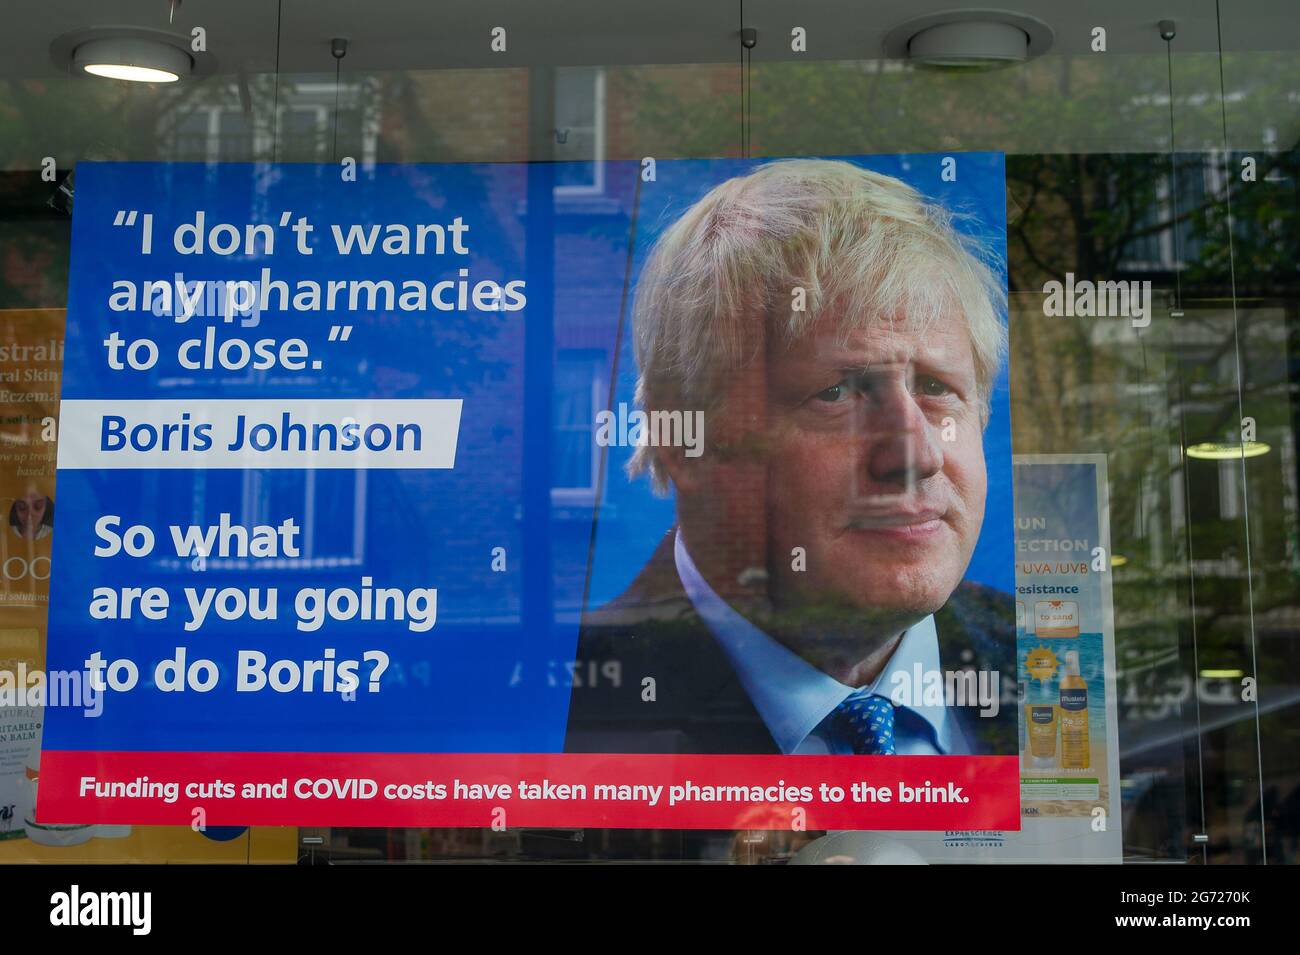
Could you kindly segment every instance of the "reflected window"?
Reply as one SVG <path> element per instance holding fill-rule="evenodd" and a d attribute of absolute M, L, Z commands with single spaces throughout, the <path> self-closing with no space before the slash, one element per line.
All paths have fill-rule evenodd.
<path fill-rule="evenodd" d="M 552 496 L 554 503 L 574 504 L 595 502 L 601 451 L 595 441 L 595 417 L 604 400 L 604 390 L 608 388 L 603 354 L 596 350 L 562 350 L 558 353 L 554 377 L 555 399 L 552 418 Z"/>
<path fill-rule="evenodd" d="M 562 69 L 557 71 L 555 85 L 555 160 L 573 164 L 558 167 L 555 190 L 556 196 L 579 196 L 600 194 L 604 188 L 604 176 L 600 160 L 605 159 L 605 75 L 602 69 Z"/>

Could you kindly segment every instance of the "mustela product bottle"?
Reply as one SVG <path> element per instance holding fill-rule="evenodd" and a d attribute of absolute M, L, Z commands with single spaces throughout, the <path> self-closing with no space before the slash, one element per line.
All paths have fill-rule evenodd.
<path fill-rule="evenodd" d="M 1042 680 L 1041 690 L 1036 700 L 1025 705 L 1025 721 L 1032 767 L 1038 769 L 1046 769 L 1055 768 L 1057 764 L 1057 741 L 1058 719 L 1056 701 L 1051 697 L 1049 680 Z"/>
<path fill-rule="evenodd" d="M 1090 750 L 1088 726 L 1088 695 L 1087 684 L 1081 675 L 1078 651 L 1070 651 L 1065 654 L 1065 671 L 1060 683 L 1059 707 L 1060 711 L 1061 767 L 1067 769 L 1084 769 L 1090 766 Z"/>

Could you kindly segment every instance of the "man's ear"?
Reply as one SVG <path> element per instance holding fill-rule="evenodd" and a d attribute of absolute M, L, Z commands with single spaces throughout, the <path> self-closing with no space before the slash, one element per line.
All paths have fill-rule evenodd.
<path fill-rule="evenodd" d="M 703 465 L 699 458 L 688 458 L 683 447 L 661 446 L 652 449 L 656 463 L 668 476 L 677 493 L 689 495 L 698 491 L 701 484 L 700 469 Z"/>

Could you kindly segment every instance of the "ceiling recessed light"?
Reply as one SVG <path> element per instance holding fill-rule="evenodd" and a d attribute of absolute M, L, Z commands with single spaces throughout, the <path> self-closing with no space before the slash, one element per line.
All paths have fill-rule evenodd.
<path fill-rule="evenodd" d="M 176 81 L 192 72 L 193 63 L 187 53 L 167 43 L 134 37 L 109 37 L 89 41 L 77 47 L 73 55 L 73 67 L 96 76 L 135 82 L 167 83 Z"/>
<path fill-rule="evenodd" d="M 154 68 L 114 63 L 88 63 L 82 67 L 86 73 L 106 78 L 134 82 L 167 83 L 179 81 L 180 76 L 175 73 Z"/>
<path fill-rule="evenodd" d="M 909 59 L 928 66 L 943 67 L 993 66 L 1025 61 L 1028 55 L 1028 35 L 1016 26 L 994 22 L 962 22 L 940 24 L 923 30 L 911 38 L 908 45 Z"/>
<path fill-rule="evenodd" d="M 942 69 L 987 69 L 1019 63 L 1044 53 L 1050 48 L 1054 37 L 1053 30 L 1040 20 L 1020 14 L 1001 10 L 976 9 L 947 11 L 910 20 L 893 28 L 885 37 L 885 52 L 888 57 L 908 60 L 921 66 Z"/>
<path fill-rule="evenodd" d="M 1235 443 L 1203 442 L 1189 446 L 1186 450 L 1187 457 L 1200 460 L 1230 460 L 1262 456 L 1271 450 L 1271 446 L 1264 442 L 1250 441 L 1243 444 Z"/>
<path fill-rule="evenodd" d="M 61 71 L 70 71 L 76 75 L 103 77 L 139 83 L 168 83 L 212 74 L 217 68 L 216 59 L 205 51 L 191 51 L 189 37 L 160 30 L 126 26 L 100 26 L 63 34 L 52 41 L 49 48 L 51 60 Z"/>

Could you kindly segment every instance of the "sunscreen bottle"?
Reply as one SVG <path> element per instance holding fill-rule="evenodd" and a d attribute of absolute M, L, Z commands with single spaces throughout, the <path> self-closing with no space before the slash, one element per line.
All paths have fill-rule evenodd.
<path fill-rule="evenodd" d="M 1081 675 L 1078 651 L 1070 651 L 1065 654 L 1065 671 L 1060 683 L 1059 708 L 1060 712 L 1061 766 L 1067 769 L 1084 769 L 1090 766 L 1090 749 L 1088 727 L 1088 695 L 1087 684 Z"/>
<path fill-rule="evenodd" d="M 1056 702 L 1050 696 L 1050 680 L 1042 680 L 1041 700 L 1025 705 L 1025 720 L 1032 766 L 1038 769 L 1056 768 L 1057 763 L 1056 748 L 1057 740 L 1058 718 Z"/>

